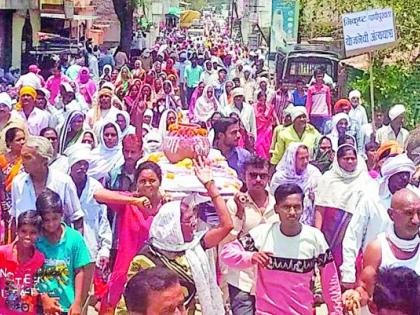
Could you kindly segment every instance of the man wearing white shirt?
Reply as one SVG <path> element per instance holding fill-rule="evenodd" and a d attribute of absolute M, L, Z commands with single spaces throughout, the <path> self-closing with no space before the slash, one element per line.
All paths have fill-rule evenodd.
<path fill-rule="evenodd" d="M 22 161 L 26 172 L 18 175 L 13 179 L 11 192 L 12 196 L 12 200 L 11 217 L 17 219 L 21 213 L 31 210 L 36 209 L 35 203 L 38 196 L 47 189 L 49 189 L 59 194 L 64 206 L 64 218 L 67 224 L 73 223 L 75 228 L 82 232 L 83 230 L 83 212 L 77 194 L 76 188 L 71 178 L 67 175 L 58 171 L 50 169 L 48 166 L 49 161 L 52 157 L 53 153 L 53 149 L 49 140 L 43 137 L 33 136 L 28 138 L 26 143 L 22 149 Z"/>
<path fill-rule="evenodd" d="M 372 123 L 368 123 L 364 125 L 363 125 L 361 129 L 362 130 L 363 144 L 363 148 L 368 143 L 372 141 L 372 140 L 375 141 L 376 135 L 373 134 L 373 127 Z M 383 125 L 384 118 L 384 114 L 382 110 L 381 109 L 377 109 L 374 114 L 373 123 L 375 126 L 375 132 L 380 129 Z"/>
<path fill-rule="evenodd" d="M 340 267 L 342 278 L 342 284 L 347 288 L 351 288 L 355 286 L 356 276 L 355 262 L 360 250 L 365 250 L 368 243 L 376 239 L 377 235 L 386 231 L 391 223 L 391 220 L 387 212 L 391 205 L 391 197 L 398 191 L 404 188 L 408 188 L 420 196 L 420 192 L 418 188 L 410 185 L 409 182 L 415 170 L 414 164 L 404 153 L 396 156 L 388 158 L 384 163 L 381 169 L 382 176 L 379 182 L 379 190 L 365 195 L 356 207 L 358 210 L 354 213 L 348 226 L 343 241 L 343 263 Z"/>
<path fill-rule="evenodd" d="M 38 135 L 43 128 L 48 127 L 50 119 L 50 114 L 36 107 L 36 98 L 37 94 L 34 88 L 30 87 L 24 87 L 20 89 L 19 96 L 19 102 L 21 106 L 21 110 L 15 110 L 14 112 L 26 122 L 28 130 L 31 135 Z"/>
<path fill-rule="evenodd" d="M 367 115 L 366 110 L 361 104 L 361 93 L 357 90 L 352 90 L 349 94 L 349 100 L 352 106 L 352 107 L 349 113 L 349 117 L 354 120 L 358 122 L 360 126 L 362 126 L 368 123 Z"/>
<path fill-rule="evenodd" d="M 252 135 L 255 141 L 257 135 L 256 120 L 254 110 L 252 106 L 244 102 L 244 90 L 241 88 L 236 88 L 232 90 L 232 94 L 234 105 L 230 107 L 226 108 L 226 112 L 225 115 L 229 115 L 233 112 L 239 115 L 241 121 L 246 131 Z"/>
<path fill-rule="evenodd" d="M 402 104 L 397 104 L 390 108 L 388 115 L 390 119 L 390 122 L 388 126 L 384 126 L 377 130 L 376 137 L 376 141 L 380 144 L 390 140 L 394 140 L 398 142 L 404 149 L 407 147 L 409 132 L 403 126 L 404 120 L 405 108 Z"/>

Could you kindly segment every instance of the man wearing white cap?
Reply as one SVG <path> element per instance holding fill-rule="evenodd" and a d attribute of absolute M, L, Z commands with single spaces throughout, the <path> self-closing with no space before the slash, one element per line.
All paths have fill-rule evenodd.
<path fill-rule="evenodd" d="M 244 90 L 241 88 L 236 88 L 232 90 L 233 106 L 227 107 L 225 115 L 229 115 L 233 112 L 239 116 L 241 121 L 244 126 L 245 130 L 254 137 L 255 141 L 257 133 L 256 123 L 256 119 L 253 107 L 250 105 L 244 102 Z"/>
<path fill-rule="evenodd" d="M 361 105 L 361 93 L 357 90 L 352 90 L 349 94 L 349 100 L 352 106 L 350 111 L 348 114 L 351 119 L 358 122 L 360 126 L 362 126 L 368 123 L 367 115 L 366 112 L 365 108 Z"/>
<path fill-rule="evenodd" d="M 110 251 L 112 243 L 112 234 L 107 215 L 107 206 L 100 204 L 94 199 L 93 194 L 104 187 L 98 181 L 87 175 L 89 164 L 91 158 L 89 145 L 83 144 L 75 144 L 67 150 L 70 169 L 69 174 L 77 188 L 77 192 L 84 215 L 84 237 L 90 253 L 91 262 L 96 264 L 100 267 L 104 269 L 108 267 Z"/>
<path fill-rule="evenodd" d="M 381 127 L 376 134 L 376 141 L 380 144 L 390 140 L 395 140 L 405 149 L 407 145 L 409 133 L 406 129 L 402 127 L 404 122 L 405 107 L 401 104 L 397 104 L 390 108 L 388 115 L 390 119 L 389 125 Z"/>
<path fill-rule="evenodd" d="M 352 288 L 356 281 L 356 259 L 360 249 L 365 250 L 368 243 L 374 240 L 379 233 L 385 232 L 392 222 L 387 212 L 391 205 L 391 198 L 399 190 L 406 188 L 420 196 L 420 189 L 409 184 L 411 178 L 414 173 L 415 169 L 414 163 L 404 153 L 396 156 L 390 157 L 386 160 L 381 169 L 381 177 L 379 181 L 379 193 L 375 190 L 375 194 L 369 189 L 369 193 L 365 194 L 357 206 L 358 211 L 355 212 L 346 230 L 343 242 L 343 263 L 340 267 L 342 278 L 342 283 L 348 288 Z"/>
<path fill-rule="evenodd" d="M 18 128 L 25 131 L 26 136 L 28 133 L 25 124 L 24 120 L 12 113 L 12 100 L 7 93 L 3 92 L 4 93 L 0 93 L 0 154 L 3 154 L 7 152 L 7 149 L 5 141 L 5 135 L 6 131 L 12 128 Z"/>
<path fill-rule="evenodd" d="M 285 128 L 279 132 L 277 137 L 276 144 L 271 157 L 271 161 L 270 161 L 272 165 L 277 165 L 280 161 L 289 144 L 293 142 L 302 142 L 308 147 L 311 154 L 312 155 L 317 144 L 320 136 L 319 132 L 311 125 L 307 122 L 308 116 L 306 108 L 302 106 L 294 107 L 290 110 L 292 125 Z"/>

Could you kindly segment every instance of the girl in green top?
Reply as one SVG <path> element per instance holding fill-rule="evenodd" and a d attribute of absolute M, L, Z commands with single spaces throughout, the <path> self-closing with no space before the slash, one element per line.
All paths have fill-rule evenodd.
<path fill-rule="evenodd" d="M 89 268 L 90 260 L 88 249 L 81 234 L 72 228 L 63 223 L 63 209 L 61 200 L 58 194 L 48 189 L 47 189 L 37 197 L 36 207 L 42 218 L 42 234 L 36 244 L 37 248 L 45 255 L 45 261 L 40 272 L 40 281 L 38 287 L 40 292 L 46 293 L 51 297 L 55 297 L 57 300 L 51 300 L 49 304 L 44 306 L 44 311 L 47 314 L 55 314 L 59 312 L 71 315 L 77 315 L 81 314 L 83 305 L 87 296 L 90 284 L 86 283 L 88 279 L 92 279 L 90 273 L 93 272 L 93 268 Z"/>

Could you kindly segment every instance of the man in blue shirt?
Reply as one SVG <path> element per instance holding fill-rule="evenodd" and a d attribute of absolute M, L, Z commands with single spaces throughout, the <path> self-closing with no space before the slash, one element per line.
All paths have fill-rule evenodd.
<path fill-rule="evenodd" d="M 296 106 L 304 106 L 306 105 L 306 101 L 307 95 L 304 89 L 304 85 L 305 85 L 304 81 L 300 79 L 299 78 L 296 82 L 296 88 L 292 93 L 292 97 L 293 105 Z"/>

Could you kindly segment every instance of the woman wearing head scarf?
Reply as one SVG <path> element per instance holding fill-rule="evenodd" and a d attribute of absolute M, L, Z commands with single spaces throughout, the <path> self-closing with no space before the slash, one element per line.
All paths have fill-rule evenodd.
<path fill-rule="evenodd" d="M 140 79 L 134 79 L 130 85 L 127 95 L 124 97 L 123 98 L 124 103 L 127 110 L 129 112 L 131 111 L 133 103 L 138 95 L 140 91 L 141 87 L 141 83 Z"/>
<path fill-rule="evenodd" d="M 133 76 L 133 79 L 138 79 L 142 81 L 143 81 L 146 73 L 147 72 L 143 69 L 141 60 L 136 60 L 134 64 L 134 68 L 132 72 Z"/>
<path fill-rule="evenodd" d="M 163 84 L 161 79 L 159 78 L 155 78 L 153 82 L 153 90 L 155 97 L 155 101 L 159 99 L 163 96 Z"/>
<path fill-rule="evenodd" d="M 332 147 L 334 151 L 336 151 L 338 147 L 338 141 L 340 137 L 344 137 L 346 134 L 348 127 L 350 123 L 350 119 L 348 115 L 344 113 L 340 113 L 335 115 L 334 115 L 332 119 L 332 129 L 331 133 L 327 135 L 330 139 L 332 143 Z"/>
<path fill-rule="evenodd" d="M 195 194 L 186 197 L 180 201 L 170 202 L 162 206 L 154 219 L 150 229 L 148 244 L 133 259 L 131 263 L 128 276 L 131 277 L 142 269 L 158 266 L 170 269 L 178 274 L 180 281 L 186 293 L 185 306 L 190 314 L 194 314 L 194 310 L 200 309 L 203 315 L 225 314 L 221 292 L 217 284 L 215 270 L 211 267 L 205 250 L 216 247 L 228 234 L 231 230 L 233 225 L 225 203 L 212 179 L 211 169 L 205 166 L 204 161 L 194 162 L 194 169 L 199 180 L 204 186 L 214 206 L 220 222 L 217 227 L 203 231 L 197 231 L 197 206 L 208 199 Z"/>
<path fill-rule="evenodd" d="M 103 81 L 107 82 L 111 82 L 112 80 L 111 75 L 113 70 L 111 65 L 108 64 L 104 66 L 102 76 L 100 78 L 100 82 L 104 82 Z"/>
<path fill-rule="evenodd" d="M 220 106 L 214 94 L 214 89 L 211 85 L 204 88 L 202 96 L 198 98 L 193 112 L 194 120 L 204 122 L 206 123 L 215 111 L 221 111 Z"/>
<path fill-rule="evenodd" d="M 144 79 L 144 83 L 149 85 L 152 86 L 153 86 L 155 78 L 157 77 L 155 71 L 153 70 L 151 70 L 147 72 Z"/>
<path fill-rule="evenodd" d="M 124 138 L 126 135 L 131 134 L 136 134 L 136 130 L 134 126 L 132 124 L 131 126 L 131 121 L 129 113 L 126 111 L 120 111 L 116 116 L 116 122 L 120 128 L 121 132 L 121 138 Z"/>
<path fill-rule="evenodd" d="M 111 170 L 123 163 L 122 145 L 121 144 L 122 141 L 121 132 L 118 124 L 113 121 L 103 121 L 98 132 L 99 143 L 98 147 L 92 150 L 92 163 L 87 174 L 98 180 L 101 180 L 106 177 Z"/>
<path fill-rule="evenodd" d="M 319 169 L 319 171 L 323 174 L 330 169 L 332 164 L 334 160 L 334 152 L 332 148 L 332 144 L 331 139 L 326 136 L 322 136 L 319 141 L 318 143 L 318 147 L 316 148 L 315 157 L 310 163 Z"/>
<path fill-rule="evenodd" d="M 230 112 L 230 109 L 233 104 L 232 90 L 234 89 L 234 85 L 233 81 L 227 80 L 224 86 L 224 91 L 220 97 L 219 99 L 220 107 L 223 113 Z"/>
<path fill-rule="evenodd" d="M 304 208 L 301 218 L 302 223 L 312 226 L 314 224 L 315 206 L 314 201 L 316 188 L 321 175 L 320 171 L 314 166 L 309 163 L 309 152 L 308 148 L 305 144 L 298 142 L 290 144 L 280 162 L 276 168 L 276 172 L 273 176 L 271 181 L 270 188 L 273 194 L 279 185 L 283 184 L 294 183 L 300 186 L 305 193 Z"/>
<path fill-rule="evenodd" d="M 254 93 L 254 101 L 256 101 L 259 92 L 262 91 L 266 94 L 267 98 L 267 102 L 270 103 L 272 102 L 276 94 L 276 93 L 270 86 L 269 80 L 265 77 L 260 77 L 258 80 L 258 86 Z"/>
<path fill-rule="evenodd" d="M 166 76 L 172 75 L 178 76 L 176 69 L 172 66 L 174 66 L 174 60 L 172 58 L 168 58 L 166 62 L 166 66 L 164 70 L 164 72 L 168 75 Z"/>
<path fill-rule="evenodd" d="M 125 64 L 121 69 L 119 73 L 115 83 L 115 87 L 116 89 L 120 87 L 121 87 L 123 95 L 126 95 L 132 79 L 132 75 L 129 69 Z"/>
<path fill-rule="evenodd" d="M 258 95 L 258 101 L 254 107 L 255 114 L 256 118 L 257 134 L 255 145 L 256 151 L 258 155 L 268 160 L 270 159 L 270 154 L 269 152 L 271 144 L 273 131 L 273 125 L 276 121 L 276 117 L 273 105 L 266 103 L 266 96 L 264 92 L 260 92 Z"/>
<path fill-rule="evenodd" d="M 81 95 L 83 95 L 85 102 L 90 106 L 91 106 L 93 101 L 93 97 L 97 89 L 97 87 L 90 75 L 89 70 L 87 67 L 82 67 L 79 72 L 76 81 L 77 85 L 78 84 Z"/>
<path fill-rule="evenodd" d="M 178 78 L 176 76 L 172 75 L 168 75 L 167 77 L 167 81 L 168 79 L 172 84 L 174 91 L 175 95 L 180 96 L 179 92 L 180 94 L 178 83 Z"/>
<path fill-rule="evenodd" d="M 319 228 L 324 234 L 329 244 L 338 268 L 342 262 L 342 243 L 344 235 L 353 213 L 357 210 L 357 205 L 361 198 L 367 187 L 376 187 L 375 181 L 369 175 L 364 161 L 359 158 L 354 146 L 348 144 L 344 144 L 338 148 L 332 169 L 323 174 L 318 184 L 315 199 L 316 210 L 315 219 L 315 227 Z"/>
<path fill-rule="evenodd" d="M 194 111 L 196 103 L 199 97 L 201 97 L 203 94 L 204 89 L 206 85 L 205 84 L 203 81 L 200 81 L 198 85 L 195 89 L 191 97 L 190 103 L 189 106 L 189 111 L 188 116 L 190 120 L 192 120 L 194 116 Z"/>
<path fill-rule="evenodd" d="M 178 117 L 176 111 L 170 109 L 165 110 L 162 115 L 159 123 L 159 127 L 158 129 L 160 134 L 163 140 L 167 135 L 169 126 L 176 123 Z"/>
<path fill-rule="evenodd" d="M 60 132 L 59 147 L 58 153 L 63 154 L 66 149 L 74 144 L 82 142 L 83 127 L 85 116 L 81 111 L 72 111 L 67 117 L 62 128 Z"/>
<path fill-rule="evenodd" d="M 92 130 L 88 129 L 82 131 L 81 139 L 81 143 L 90 145 L 91 150 L 92 150 L 97 147 L 98 144 L 96 136 Z"/>
<path fill-rule="evenodd" d="M 172 82 L 168 80 L 165 80 L 163 84 L 163 95 L 165 102 L 165 109 L 173 109 L 175 110 L 181 107 L 181 103 L 180 100 L 175 94 L 172 84 Z"/>

